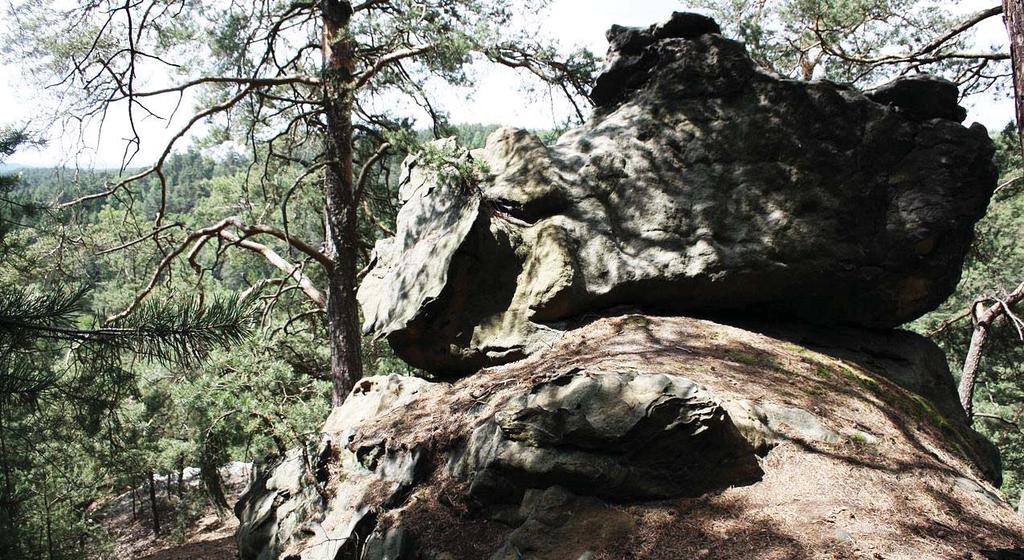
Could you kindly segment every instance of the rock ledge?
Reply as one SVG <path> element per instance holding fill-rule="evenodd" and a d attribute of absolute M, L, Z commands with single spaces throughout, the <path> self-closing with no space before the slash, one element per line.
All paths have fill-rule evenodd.
<path fill-rule="evenodd" d="M 897 344 L 909 361 L 836 349 L 808 347 L 746 330 L 694 319 L 631 315 L 600 320 L 568 334 L 550 349 L 519 362 L 493 368 L 451 384 L 398 376 L 366 378 L 327 421 L 319 449 L 304 454 L 297 450 L 262 474 L 238 506 L 242 558 L 321 560 L 443 559 L 668 558 L 829 558 L 944 559 L 1021 546 L 1024 528 L 1019 517 L 985 478 L 993 473 L 986 444 L 957 416 L 944 416 L 929 400 L 885 377 L 890 369 L 917 368 L 918 376 L 897 375 L 901 383 L 952 392 L 948 370 L 927 361 L 929 342 L 906 332 Z"/>

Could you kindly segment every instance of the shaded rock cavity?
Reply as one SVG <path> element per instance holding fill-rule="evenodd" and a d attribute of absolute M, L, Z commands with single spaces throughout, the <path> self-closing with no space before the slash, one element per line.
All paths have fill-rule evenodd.
<path fill-rule="evenodd" d="M 715 397 L 685 378 L 637 373 L 591 374 L 576 372 L 533 387 L 529 392 L 515 399 L 475 430 L 451 457 L 446 468 L 455 478 L 469 482 L 469 495 L 493 502 L 508 500 L 517 504 L 524 489 L 557 486 L 615 501 L 701 495 L 710 490 L 759 481 L 761 474 L 752 446 L 745 441 Z"/>

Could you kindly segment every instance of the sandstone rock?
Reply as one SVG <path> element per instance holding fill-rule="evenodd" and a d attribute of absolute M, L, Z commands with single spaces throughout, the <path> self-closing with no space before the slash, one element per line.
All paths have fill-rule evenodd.
<path fill-rule="evenodd" d="M 956 487 L 962 491 L 976 494 L 994 506 L 1001 506 L 1007 503 L 1005 498 L 1000 494 L 969 478 L 958 476 L 952 479 Z"/>
<path fill-rule="evenodd" d="M 966 110 L 958 104 L 959 94 L 957 86 L 948 80 L 928 75 L 921 75 L 896 80 L 864 93 L 867 97 L 877 102 L 891 105 L 911 118 L 922 119 L 940 118 L 961 122 L 966 118 Z"/>
<path fill-rule="evenodd" d="M 401 558 L 402 543 L 401 534 L 384 533 L 367 542 L 368 528 L 376 527 L 377 517 L 367 500 L 373 500 L 375 506 L 401 498 L 417 480 L 424 453 L 416 449 L 381 451 L 371 447 L 352 452 L 347 446 L 361 425 L 389 412 L 401 409 L 439 387 L 418 378 L 395 376 L 362 380 L 355 388 L 343 407 L 336 408 L 326 421 L 318 448 L 314 450 L 300 449 L 292 450 L 258 475 L 234 508 L 236 516 L 243 521 L 235 535 L 242 558 L 257 560 L 275 560 L 279 558 L 301 558 L 305 560 L 334 560 L 354 550 L 376 551 L 376 558 Z M 344 479 L 344 491 L 328 500 L 328 483 L 341 472 Z"/>
<path fill-rule="evenodd" d="M 543 490 L 526 490 L 519 513 L 523 520 L 519 526 L 508 534 L 502 547 L 491 556 L 491 560 L 519 560 L 525 557 L 551 560 L 589 558 L 598 547 L 606 547 L 627 538 L 635 529 L 635 523 L 632 517 L 621 510 L 593 497 L 578 497 L 556 485 Z"/>
<path fill-rule="evenodd" d="M 386 266 L 391 272 L 386 283 L 378 284 L 374 299 L 362 299 L 364 314 L 388 318 L 379 328 L 388 332 L 401 332 L 421 309 L 440 296 L 446 280 L 445 272 L 450 266 L 455 253 L 465 242 L 478 214 L 480 201 L 478 197 L 466 196 L 466 186 L 455 173 L 444 173 L 438 169 L 420 165 L 416 158 L 403 163 L 403 178 L 398 197 L 403 204 L 399 214 L 395 237 L 378 242 L 374 253 L 379 260 L 377 266 Z M 452 153 L 455 148 L 454 139 L 437 143 L 437 151 Z M 459 163 L 448 161 L 442 170 Z M 467 161 L 469 154 L 460 154 Z M 401 307 L 394 306 L 401 301 Z"/>
<path fill-rule="evenodd" d="M 404 162 L 396 237 L 379 242 L 359 295 L 367 331 L 387 338 L 402 358 L 443 380 L 393 376 L 364 378 L 329 418 L 315 447 L 292 451 L 260 474 L 237 508 L 241 557 L 260 560 L 427 559 L 817 558 L 945 559 L 1011 552 L 1024 543 L 1024 523 L 999 493 L 998 453 L 968 425 L 942 352 L 924 337 L 890 329 L 935 307 L 953 290 L 973 229 L 995 185 L 991 142 L 982 126 L 963 127 L 955 87 L 935 78 L 912 77 L 864 93 L 834 83 L 789 81 L 764 72 L 707 17 L 677 13 L 670 21 L 646 29 L 612 28 L 608 66 L 595 85 L 595 118 L 547 147 L 528 132 L 502 128 L 472 155 L 447 139 Z M 663 313 L 699 313 L 734 323 L 668 316 Z"/>
<path fill-rule="evenodd" d="M 376 247 L 376 262 L 359 291 L 367 332 L 386 337 L 403 359 L 440 377 L 453 377 L 521 358 L 546 347 L 564 331 L 620 304 L 672 313 L 785 317 L 824 324 L 893 327 L 933 309 L 954 290 L 976 220 L 983 214 L 996 181 L 992 143 L 981 125 L 964 128 L 954 86 L 941 80 L 917 77 L 901 80 L 865 94 L 833 83 L 786 80 L 759 70 L 740 43 L 722 37 L 713 21 L 691 14 L 676 14 L 670 22 L 647 29 L 612 28 L 609 66 L 599 79 L 593 95 L 599 106 L 592 120 L 547 147 L 525 130 L 497 130 L 482 150 L 470 155 L 447 145 L 448 159 L 414 157 L 408 163 L 397 237 Z"/>
<path fill-rule="evenodd" d="M 948 372 L 948 362 L 942 350 L 926 337 L 904 330 L 869 330 L 846 327 L 825 327 L 788 323 L 768 323 L 752 321 L 737 321 L 738 326 L 774 337 L 786 340 L 803 347 L 821 350 L 833 356 L 875 371 L 883 371 L 888 379 L 929 401 L 941 415 L 959 422 L 967 422 L 966 416 L 960 403 L 953 377 Z"/>
<path fill-rule="evenodd" d="M 797 408 L 783 406 L 768 402 L 760 403 L 747 400 L 735 400 L 722 403 L 736 427 L 758 451 L 763 452 L 795 436 L 804 441 L 830 443 L 839 443 L 845 439 L 842 435 L 825 426 L 818 417 L 808 411 Z"/>
<path fill-rule="evenodd" d="M 598 77 L 591 95 L 592 101 L 599 106 L 606 106 L 620 101 L 631 91 L 642 85 L 650 77 L 646 74 L 657 67 L 658 54 L 647 48 L 659 40 L 677 38 L 695 40 L 703 35 L 722 32 L 719 26 L 714 20 L 700 14 L 675 12 L 668 22 L 651 26 L 647 29 L 633 28 L 613 25 L 606 35 L 610 46 L 606 68 Z"/>
<path fill-rule="evenodd" d="M 697 319 L 628 315 L 602 319 L 567 333 L 550 348 L 515 363 L 494 367 L 451 384 L 394 376 L 363 379 L 343 406 L 332 411 L 319 446 L 304 464 L 298 451 L 258 478 L 237 509 L 242 520 L 238 536 L 243 559 L 494 559 L 751 558 L 850 558 L 867 549 L 885 558 L 946 559 L 985 550 L 1013 550 L 1024 540 L 1024 522 L 986 480 L 986 450 L 979 450 L 964 419 L 936 414 L 929 401 L 896 383 L 950 375 L 944 365 L 915 379 L 897 375 L 852 361 L 849 348 L 805 347 L 791 341 L 801 338 L 795 326 L 784 339 Z M 908 361 L 928 356 L 921 351 L 904 353 Z M 842 339 L 852 347 L 853 329 Z M 902 337 L 911 346 L 921 340 Z"/>
<path fill-rule="evenodd" d="M 279 558 L 287 542 L 317 511 L 320 500 L 314 480 L 306 475 L 303 450 L 296 449 L 290 451 L 257 476 L 235 507 L 235 515 L 240 519 L 245 519 L 246 523 L 240 526 L 236 536 L 242 558 L 261 560 L 273 560 Z"/>
<path fill-rule="evenodd" d="M 701 494 L 709 490 L 755 481 L 762 476 L 753 449 L 735 427 L 722 407 L 708 392 L 684 378 L 657 374 L 578 375 L 572 373 L 534 386 L 528 393 L 515 397 L 489 420 L 475 428 L 464 445 L 453 452 L 446 468 L 454 476 L 469 483 L 469 495 L 497 499 L 518 488 L 559 486 L 613 500 L 648 499 Z"/>

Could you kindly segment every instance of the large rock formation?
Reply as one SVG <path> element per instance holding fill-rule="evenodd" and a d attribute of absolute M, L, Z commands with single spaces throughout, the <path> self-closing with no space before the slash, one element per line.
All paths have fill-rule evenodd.
<path fill-rule="evenodd" d="M 641 558 L 914 559 L 984 558 L 980 553 L 1024 546 L 1024 523 L 989 481 L 998 472 L 986 443 L 967 427 L 962 411 L 947 415 L 919 392 L 926 391 L 955 401 L 949 373 L 928 341 L 905 332 L 891 338 L 880 352 L 841 346 L 808 348 L 793 341 L 822 340 L 816 331 L 786 326 L 784 338 L 697 319 L 630 315 L 601 319 L 565 335 L 549 349 L 518 362 L 490 368 L 451 384 L 399 376 L 366 378 L 327 421 L 319 448 L 291 453 L 259 477 L 237 508 L 242 524 L 238 539 L 243 558 L 308 560 L 361 559 L 616 559 Z"/>
<path fill-rule="evenodd" d="M 668 23 L 646 29 L 612 28 L 610 61 L 592 94 L 599 107 L 592 121 L 547 147 L 525 131 L 503 129 L 472 155 L 445 140 L 406 162 L 397 235 L 375 247 L 376 261 L 359 294 L 369 332 L 387 337 L 401 356 L 443 380 L 391 376 L 365 378 L 326 422 L 320 442 L 288 454 L 266 467 L 237 506 L 241 558 L 263 560 L 811 559 L 949 559 L 1012 558 L 1024 552 L 1024 523 L 999 493 L 1000 463 L 993 447 L 970 428 L 941 350 L 921 336 L 889 329 L 938 305 L 955 286 L 972 231 L 995 184 L 991 142 L 982 126 L 962 127 L 955 86 L 930 77 L 907 78 L 866 93 L 829 83 L 785 80 L 758 70 L 739 43 L 722 38 L 713 20 L 677 13 Z M 733 324 L 669 315 L 696 312 Z"/>
<path fill-rule="evenodd" d="M 359 292 L 367 333 L 386 337 L 402 358 L 439 376 L 463 375 L 483 366 L 515 360 L 542 348 L 588 313 L 626 304 L 671 312 L 785 316 L 818 323 L 892 327 L 915 318 L 939 305 L 954 289 L 975 222 L 983 213 L 996 181 L 991 142 L 983 126 L 964 128 L 955 85 L 932 77 L 908 78 L 866 93 L 832 83 L 786 80 L 759 70 L 740 43 L 722 37 L 711 19 L 678 13 L 667 23 L 644 30 L 612 28 L 610 62 L 595 86 L 596 115 L 549 147 L 524 130 L 502 129 L 491 135 L 485 148 L 469 155 L 448 144 L 407 162 L 396 237 L 377 244 L 375 264 Z"/>

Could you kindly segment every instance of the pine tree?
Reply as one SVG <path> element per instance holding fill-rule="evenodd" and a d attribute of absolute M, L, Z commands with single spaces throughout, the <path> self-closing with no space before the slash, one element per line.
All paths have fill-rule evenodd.
<path fill-rule="evenodd" d="M 120 398 L 131 393 L 132 373 L 122 366 L 126 356 L 193 367 L 215 347 L 237 343 L 249 334 L 252 316 L 250 302 L 235 297 L 179 305 L 159 306 L 154 302 L 141 306 L 137 312 L 114 327 L 90 327 L 86 304 L 90 289 L 83 287 L 72 288 L 51 284 L 43 291 L 30 287 L 0 286 L 0 558 L 36 558 L 42 546 L 53 559 L 61 540 L 53 532 L 68 529 L 66 524 L 54 522 L 54 516 L 68 508 L 69 496 L 57 494 L 49 477 L 35 478 L 49 471 L 47 452 L 62 441 L 57 435 L 66 429 L 67 418 L 50 414 L 57 409 L 79 410 L 79 423 L 97 425 L 118 406 Z M 4 176 L 0 181 L 5 187 L 0 209 L 6 234 L 16 230 L 31 205 L 20 201 L 16 177 Z M 27 140 L 21 132 L 8 132 L 0 136 L 0 154 L 8 156 Z M 0 262 L 14 257 L 20 246 L 4 242 L 0 247 Z M 41 518 L 46 539 L 38 540 L 31 530 L 32 520 Z"/>
<path fill-rule="evenodd" d="M 65 208 L 116 195 L 129 196 L 142 180 L 155 179 L 159 201 L 149 217 L 152 226 L 126 245 L 144 241 L 171 247 L 150 278 L 124 310 L 108 317 L 114 325 L 135 311 L 179 257 L 194 257 L 209 245 L 226 244 L 261 255 L 301 290 L 327 318 L 334 405 L 340 404 L 362 373 L 362 348 L 355 295 L 359 263 L 366 260 L 373 240 L 361 232 L 361 223 L 382 224 L 367 194 L 413 139 L 410 116 L 395 110 L 407 104 L 428 113 L 438 134 L 449 130 L 446 119 L 430 97 L 430 82 L 466 85 L 471 63 L 484 60 L 527 73 L 566 94 L 581 119 L 594 58 L 582 50 L 564 57 L 526 31 L 513 34 L 516 11 L 534 12 L 543 7 L 543 0 L 441 0 L 430 2 L 395 0 L 292 2 L 209 2 L 178 0 L 145 0 L 134 4 L 104 0 L 79 3 L 67 9 L 32 1 L 15 3 L 5 51 L 59 88 L 66 113 L 80 123 L 102 118 L 110 110 L 124 109 L 135 133 L 126 146 L 126 168 L 144 138 L 141 119 L 154 113 L 149 102 L 162 96 L 203 95 L 197 110 L 152 165 L 125 175 L 100 191 L 65 201 Z M 269 224 L 265 213 L 256 224 L 227 214 L 209 224 L 185 232 L 167 219 L 169 193 L 165 166 L 174 148 L 199 122 L 221 123 L 224 138 L 240 139 L 252 150 L 252 190 L 262 188 L 282 165 L 297 164 L 301 170 L 280 204 L 281 226 Z M 302 239 L 288 227 L 288 201 L 296 191 L 318 184 L 324 225 L 318 239 Z M 172 84 L 144 84 L 143 73 L 170 77 Z M 284 252 L 273 247 L 272 243 L 285 244 Z M 309 270 L 317 268 L 318 283 Z"/>

